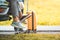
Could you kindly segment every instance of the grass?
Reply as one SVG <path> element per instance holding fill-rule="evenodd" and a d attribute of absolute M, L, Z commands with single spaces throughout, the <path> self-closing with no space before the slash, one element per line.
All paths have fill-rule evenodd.
<path fill-rule="evenodd" d="M 60 34 L 17 34 L 17 35 L 10 35 L 10 36 L 5 36 L 4 35 L 2 36 L 2 35 L 0 36 L 0 40 L 60 40 Z M 4 36 L 4 37 L 3 36 Z"/>
<path fill-rule="evenodd" d="M 40 25 L 60 25 L 60 0 L 29 0 L 29 1 L 28 5 L 29 3 L 28 8 L 30 10 L 34 10 L 36 13 L 37 19 L 37 23 Z M 3 36 L 0 35 L 0 40 L 60 40 L 60 34 L 17 34 L 17 35 Z M 3 21 L 5 22 L 0 22 L 0 25 L 9 25 L 13 22 L 11 21 Z M 24 11 L 26 14 L 26 2 L 25 0 L 25 6 Z"/>

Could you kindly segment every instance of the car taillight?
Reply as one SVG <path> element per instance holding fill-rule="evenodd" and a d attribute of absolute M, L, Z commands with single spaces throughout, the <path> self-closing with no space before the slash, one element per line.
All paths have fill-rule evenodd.
<path fill-rule="evenodd" d="M 1 13 L 5 10 L 3 8 L 0 8 L 0 13 Z"/>

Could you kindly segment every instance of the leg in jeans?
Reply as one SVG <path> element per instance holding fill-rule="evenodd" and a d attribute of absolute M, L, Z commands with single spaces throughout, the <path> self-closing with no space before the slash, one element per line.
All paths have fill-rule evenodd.
<path fill-rule="evenodd" d="M 19 19 L 19 11 L 18 7 L 17 0 L 11 0 L 9 1 L 10 5 L 10 11 L 13 17 L 13 21 L 12 26 L 18 26 L 18 28 L 23 28 L 23 27 Z"/>

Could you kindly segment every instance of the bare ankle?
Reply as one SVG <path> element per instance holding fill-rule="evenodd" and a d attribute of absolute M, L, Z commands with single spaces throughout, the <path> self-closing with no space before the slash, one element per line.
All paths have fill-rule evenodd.
<path fill-rule="evenodd" d="M 13 17 L 13 21 L 15 22 L 19 22 L 19 20 L 20 22 L 19 17 Z"/>

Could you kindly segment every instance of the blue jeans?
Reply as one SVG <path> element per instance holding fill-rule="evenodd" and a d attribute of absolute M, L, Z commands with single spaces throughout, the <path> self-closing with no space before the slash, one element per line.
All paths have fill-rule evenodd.
<path fill-rule="evenodd" d="M 13 17 L 19 16 L 19 12 L 21 12 L 21 8 L 20 10 L 17 0 L 6 0 L 9 2 L 9 6 L 10 8 L 9 13 L 11 13 Z"/>

